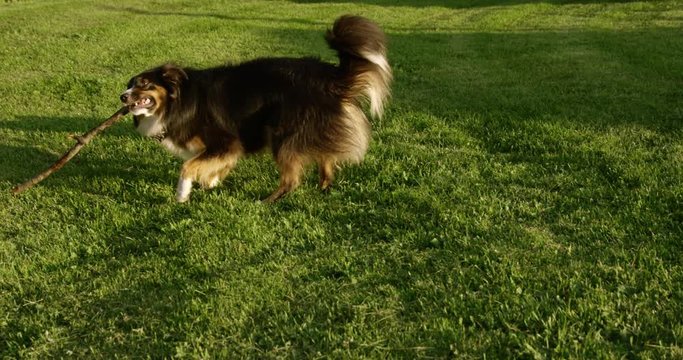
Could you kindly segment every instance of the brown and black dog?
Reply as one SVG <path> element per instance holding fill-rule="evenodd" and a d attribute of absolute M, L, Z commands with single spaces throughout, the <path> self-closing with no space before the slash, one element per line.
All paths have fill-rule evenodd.
<path fill-rule="evenodd" d="M 362 160 L 368 148 L 371 129 L 362 107 L 367 102 L 371 116 L 381 117 L 390 92 L 392 73 L 386 57 L 386 41 L 384 33 L 376 24 L 362 17 L 346 15 L 338 18 L 325 36 L 329 46 L 338 52 L 339 64 L 333 65 L 314 58 L 262 58 L 235 65 L 229 65 L 206 69 L 182 68 L 168 63 L 134 76 L 120 98 L 134 116 L 134 124 L 141 134 L 158 139 L 164 147 L 184 159 L 177 188 L 176 201 L 183 202 L 188 200 L 194 181 L 207 188 L 216 187 L 229 173 L 243 155 L 270 148 L 280 171 L 280 185 L 265 201 L 276 201 L 299 185 L 304 166 L 315 161 L 319 169 L 321 188 L 326 191 L 333 181 L 335 167 L 343 163 L 356 163 Z"/>

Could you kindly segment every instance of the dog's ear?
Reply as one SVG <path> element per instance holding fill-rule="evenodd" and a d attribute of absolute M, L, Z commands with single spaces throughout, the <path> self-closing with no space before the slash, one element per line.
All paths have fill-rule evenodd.
<path fill-rule="evenodd" d="M 167 64 L 162 67 L 162 76 L 166 82 L 170 85 L 170 89 L 169 96 L 173 99 L 177 98 L 180 92 L 180 85 L 183 81 L 188 79 L 186 72 L 181 68 L 175 65 L 171 64 Z"/>

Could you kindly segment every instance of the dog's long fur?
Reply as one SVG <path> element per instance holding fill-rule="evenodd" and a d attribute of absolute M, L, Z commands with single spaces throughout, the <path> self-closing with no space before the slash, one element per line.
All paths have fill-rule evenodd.
<path fill-rule="evenodd" d="M 318 164 L 321 188 L 326 191 L 332 183 L 335 169 L 340 163 L 359 163 L 367 151 L 370 139 L 370 125 L 362 109 L 367 102 L 371 116 L 381 117 L 389 95 L 392 73 L 386 57 L 386 41 L 384 33 L 376 24 L 362 17 L 345 15 L 337 19 L 325 36 L 329 46 L 338 52 L 339 65 L 332 65 L 313 58 L 262 58 L 236 65 L 230 65 L 200 70 L 167 64 L 144 72 L 132 78 L 121 98 L 134 115 L 134 123 L 140 133 L 158 139 L 168 150 L 185 159 L 178 184 L 176 199 L 181 202 L 188 201 L 193 182 L 209 188 L 218 185 L 234 167 L 240 157 L 267 148 L 271 149 L 280 172 L 280 185 L 265 201 L 272 202 L 298 187 L 305 164 L 313 162 Z"/>

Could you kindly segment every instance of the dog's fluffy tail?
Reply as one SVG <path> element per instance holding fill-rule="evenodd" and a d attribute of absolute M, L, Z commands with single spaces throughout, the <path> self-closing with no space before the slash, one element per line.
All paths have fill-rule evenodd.
<path fill-rule="evenodd" d="M 345 78 L 348 89 L 347 96 L 354 101 L 359 98 L 365 97 L 369 101 L 371 115 L 378 118 L 382 117 L 384 110 L 384 106 L 390 95 L 390 86 L 392 79 L 392 71 L 386 57 L 386 38 L 384 32 L 373 22 L 360 16 L 344 15 L 336 20 L 332 29 L 328 30 L 325 37 L 330 47 L 337 51 L 340 61 L 340 68 Z"/>

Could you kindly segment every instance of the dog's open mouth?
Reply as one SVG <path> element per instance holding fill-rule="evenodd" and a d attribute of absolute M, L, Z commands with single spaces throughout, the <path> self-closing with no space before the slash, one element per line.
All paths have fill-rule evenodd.
<path fill-rule="evenodd" d="M 129 106 L 132 109 L 136 109 L 149 108 L 153 106 L 154 106 L 155 102 L 151 97 L 144 96 L 134 102 L 130 103 Z"/>

